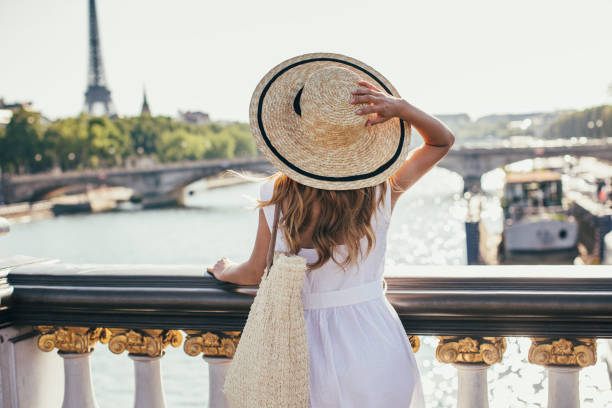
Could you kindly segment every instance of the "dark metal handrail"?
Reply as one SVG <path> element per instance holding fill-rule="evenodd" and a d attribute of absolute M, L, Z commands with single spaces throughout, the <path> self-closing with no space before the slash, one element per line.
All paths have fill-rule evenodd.
<path fill-rule="evenodd" d="M 412 266 L 410 275 L 386 277 L 388 285 L 387 297 L 398 313 L 408 334 L 511 336 L 547 336 L 612 337 L 612 267 L 604 265 L 575 266 L 569 265 L 539 266 Z M 70 264 L 52 260 L 33 260 L 28 264 L 2 269 L 7 280 L 3 304 L 9 308 L 4 321 L 15 324 L 180 329 L 237 330 L 243 327 L 256 290 L 255 286 L 239 286 L 218 281 L 208 274 L 201 265 L 172 265 Z"/>

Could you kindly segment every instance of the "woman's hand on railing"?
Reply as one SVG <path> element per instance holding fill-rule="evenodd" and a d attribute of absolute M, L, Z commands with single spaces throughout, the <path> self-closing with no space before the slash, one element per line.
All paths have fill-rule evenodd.
<path fill-rule="evenodd" d="M 230 270 L 233 264 L 232 262 L 227 259 L 228 258 L 223 257 L 215 263 L 214 267 L 207 267 L 207 271 L 211 274 L 218 280 L 225 281 L 224 277 Z"/>
<path fill-rule="evenodd" d="M 254 285 L 258 284 L 261 277 L 260 275 L 255 273 L 251 264 L 251 260 L 239 264 L 231 261 L 224 257 L 223 257 L 212 267 L 207 267 L 207 271 L 214 276 L 217 280 L 242 285 Z"/>

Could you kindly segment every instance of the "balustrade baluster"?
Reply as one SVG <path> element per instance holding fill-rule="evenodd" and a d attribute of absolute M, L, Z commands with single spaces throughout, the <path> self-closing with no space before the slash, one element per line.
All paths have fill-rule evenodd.
<path fill-rule="evenodd" d="M 137 330 L 127 329 L 111 328 L 107 329 L 110 334 L 106 340 L 110 351 L 116 354 L 120 354 L 127 350 L 130 358 L 134 361 L 135 375 L 135 389 L 134 408 L 162 408 L 166 406 L 161 375 L 160 361 L 164 354 L 164 350 L 169 344 L 177 348 L 182 342 L 182 334 L 176 330 L 146 329 Z"/>
<path fill-rule="evenodd" d="M 580 408 L 579 387 L 579 373 L 582 367 L 594 365 L 597 357 L 596 346 L 596 339 L 590 338 L 560 338 L 556 339 L 539 337 L 531 339 L 532 343 L 528 355 L 530 363 L 546 366 L 548 374 L 548 408 Z"/>
<path fill-rule="evenodd" d="M 506 340 L 502 337 L 472 337 L 450 336 L 438 336 L 439 342 L 436 351 L 436 359 L 443 363 L 451 363 L 458 370 L 458 385 L 457 408 L 488 408 L 487 368 L 494 363 L 501 362 L 506 346 Z"/>
<path fill-rule="evenodd" d="M 239 341 L 241 333 L 240 331 L 217 331 L 195 330 L 184 330 L 187 334 L 187 338 L 184 343 L 184 351 L 191 356 L 196 356 L 202 353 L 204 361 L 208 364 L 209 374 L 209 402 L 208 406 L 211 408 L 228 408 L 229 406 L 226 398 L 223 392 L 223 386 L 226 374 Z"/>
<path fill-rule="evenodd" d="M 94 395 L 89 358 L 94 349 L 94 344 L 100 340 L 104 333 L 102 328 L 72 327 L 38 326 L 37 328 L 41 333 L 38 338 L 38 348 L 48 353 L 57 347 L 58 353 L 64 360 L 64 394 L 62 408 L 98 408 Z"/>

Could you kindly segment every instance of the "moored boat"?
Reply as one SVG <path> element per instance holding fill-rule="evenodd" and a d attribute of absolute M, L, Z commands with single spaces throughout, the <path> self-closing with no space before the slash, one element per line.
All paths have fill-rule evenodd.
<path fill-rule="evenodd" d="M 548 169 L 541 169 L 528 172 L 507 172 L 501 201 L 504 215 L 504 224 L 501 242 L 498 252 L 499 263 L 572 263 L 577 254 L 578 224 L 570 213 L 569 207 L 563 196 L 561 173 Z"/>

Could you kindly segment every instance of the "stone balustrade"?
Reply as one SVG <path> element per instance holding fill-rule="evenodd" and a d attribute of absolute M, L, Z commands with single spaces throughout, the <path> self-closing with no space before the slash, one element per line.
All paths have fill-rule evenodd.
<path fill-rule="evenodd" d="M 74 265 L 53 260 L 19 256 L 0 260 L 0 296 L 3 327 L 0 331 L 0 360 L 3 406 L 18 407 L 59 406 L 65 407 L 97 407 L 88 358 L 96 347 L 106 347 L 115 354 L 127 353 L 134 365 L 135 386 L 134 407 L 166 407 L 160 365 L 166 347 L 181 347 L 188 356 L 202 357 L 209 369 L 209 407 L 220 408 L 227 406 L 222 390 L 225 374 L 236 349 L 256 287 L 243 287 L 217 281 L 197 265 Z M 419 335 L 435 335 L 438 339 L 436 360 L 456 367 L 458 382 L 457 408 L 488 408 L 487 374 L 489 366 L 503 362 L 507 337 L 528 336 L 532 342 L 527 358 L 530 363 L 546 366 L 548 373 L 548 403 L 550 408 L 573 408 L 579 406 L 579 373 L 581 368 L 593 365 L 597 360 L 596 338 L 612 338 L 612 277 L 609 266 L 473 266 L 421 267 L 409 276 L 389 276 L 387 296 L 397 311 L 415 352 L 419 349 Z M 52 359 L 56 349 L 61 359 Z"/>

